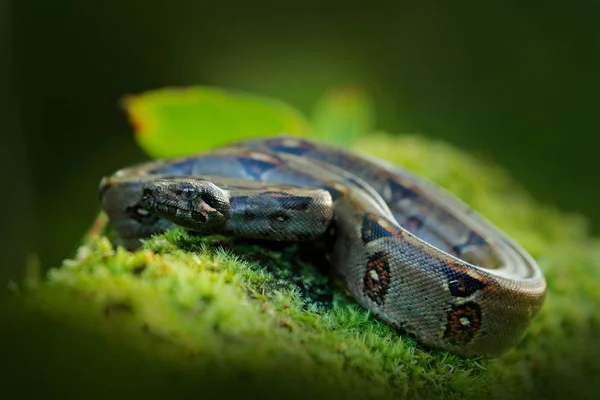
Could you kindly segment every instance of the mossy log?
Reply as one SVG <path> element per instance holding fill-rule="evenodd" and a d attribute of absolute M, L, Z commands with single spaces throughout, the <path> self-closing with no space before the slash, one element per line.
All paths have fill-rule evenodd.
<path fill-rule="evenodd" d="M 592 397 L 600 391 L 600 367 L 597 357 L 600 349 L 600 240 L 590 237 L 585 217 L 569 215 L 535 201 L 503 169 L 444 144 L 413 136 L 393 137 L 380 133 L 357 141 L 353 147 L 397 163 L 447 188 L 514 237 L 538 260 L 550 287 L 546 303 L 517 347 L 498 359 L 465 359 L 419 346 L 413 339 L 399 335 L 355 303 L 338 280 L 329 272 L 326 261 L 308 245 L 235 240 L 221 237 L 196 237 L 177 229 L 145 241 L 143 249 L 132 253 L 112 245 L 104 233 L 85 238 L 76 255 L 40 278 L 31 273 L 25 282 L 13 288 L 14 295 L 2 311 L 3 359 L 8 364 L 7 386 L 17 394 L 48 394 L 66 397 L 159 397 L 191 394 L 199 397 L 374 398 L 555 397 Z"/>

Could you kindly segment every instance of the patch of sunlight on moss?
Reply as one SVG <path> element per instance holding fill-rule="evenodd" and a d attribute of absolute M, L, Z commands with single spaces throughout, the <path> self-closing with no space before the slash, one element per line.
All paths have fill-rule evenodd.
<path fill-rule="evenodd" d="M 538 259 L 550 285 L 547 302 L 518 347 L 499 359 L 463 359 L 443 352 L 424 349 L 409 337 L 401 336 L 356 304 L 348 295 L 339 281 L 313 266 L 300 245 L 271 245 L 212 236 L 199 238 L 176 229 L 146 240 L 143 249 L 133 253 L 112 246 L 106 237 L 95 238 L 81 247 L 75 258 L 50 271 L 45 282 L 26 296 L 30 307 L 112 337 L 146 354 L 152 360 L 179 364 L 188 374 L 202 374 L 207 366 L 217 363 L 229 371 L 255 376 L 263 371 L 294 370 L 285 377 L 323 384 L 349 396 L 422 397 L 440 396 L 448 398 L 489 395 L 504 397 L 556 393 L 569 396 L 587 384 L 591 393 L 599 389 L 575 374 L 585 375 L 600 372 L 597 363 L 588 358 L 600 349 L 596 336 L 600 333 L 599 299 L 600 263 L 600 241 L 590 237 L 584 217 L 561 213 L 549 206 L 539 205 L 500 168 L 442 143 L 432 142 L 417 136 L 391 137 L 382 133 L 358 139 L 353 147 L 396 163 L 447 188 L 518 240 Z"/>

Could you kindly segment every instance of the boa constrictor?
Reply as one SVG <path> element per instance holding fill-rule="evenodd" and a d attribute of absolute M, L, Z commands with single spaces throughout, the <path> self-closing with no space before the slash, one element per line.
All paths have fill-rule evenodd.
<path fill-rule="evenodd" d="M 123 169 L 103 179 L 100 186 L 102 206 L 126 247 L 134 248 L 139 239 L 163 231 L 174 224 L 199 232 L 278 240 L 321 240 L 325 245 L 329 259 L 357 301 L 391 326 L 414 337 L 424 345 L 452 352 L 465 357 L 480 355 L 499 355 L 517 343 L 531 320 L 542 306 L 546 291 L 545 278 L 533 258 L 517 244 L 462 202 L 440 188 L 382 160 L 317 142 L 283 136 L 234 143 L 196 156 L 151 162 Z"/>

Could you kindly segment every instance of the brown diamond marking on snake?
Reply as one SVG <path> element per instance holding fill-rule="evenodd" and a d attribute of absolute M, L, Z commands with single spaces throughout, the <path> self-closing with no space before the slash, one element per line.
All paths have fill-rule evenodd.
<path fill-rule="evenodd" d="M 448 287 L 452 295 L 456 297 L 467 297 L 484 288 L 488 285 L 488 281 L 483 278 L 479 279 L 468 274 L 468 269 L 465 267 L 458 264 L 444 262 L 441 264 L 441 268 L 447 276 Z"/>
<path fill-rule="evenodd" d="M 258 154 L 253 157 L 238 157 L 237 159 L 247 175 L 257 180 L 261 178 L 263 174 L 272 169 L 277 167 L 277 160 L 270 157 L 259 158 L 260 153 L 256 153 Z"/>
<path fill-rule="evenodd" d="M 279 191 L 264 191 L 261 196 L 269 196 L 275 201 L 279 203 L 279 206 L 285 209 L 291 209 L 299 211 L 304 211 L 308 209 L 310 205 L 313 201 L 313 197 L 292 195 L 288 193 Z"/>
<path fill-rule="evenodd" d="M 467 302 L 467 303 L 453 306 L 447 313 L 447 321 L 444 336 L 452 345 L 461 345 L 468 344 L 474 337 L 481 326 L 481 311 L 479 306 L 474 302 Z"/>
<path fill-rule="evenodd" d="M 384 218 L 371 213 L 364 213 L 361 233 L 362 241 L 366 244 L 374 240 L 384 237 L 392 237 L 401 235 L 401 230 L 392 222 Z"/>
<path fill-rule="evenodd" d="M 363 281 L 364 283 L 364 291 L 368 297 L 380 306 L 385 303 L 385 296 L 387 293 L 391 283 L 391 274 L 389 262 L 386 254 L 382 252 L 377 252 L 369 256 Z"/>
<path fill-rule="evenodd" d="M 398 201 L 409 198 L 417 198 L 417 193 L 413 189 L 405 185 L 400 184 L 394 177 L 390 177 L 387 182 L 390 189 L 392 201 Z"/>
<path fill-rule="evenodd" d="M 466 249 L 472 246 L 477 246 L 481 247 L 485 246 L 489 246 L 489 243 L 481 236 L 474 231 L 470 231 L 467 240 L 463 243 L 459 245 L 454 246 L 453 250 L 459 255 L 463 253 Z"/>

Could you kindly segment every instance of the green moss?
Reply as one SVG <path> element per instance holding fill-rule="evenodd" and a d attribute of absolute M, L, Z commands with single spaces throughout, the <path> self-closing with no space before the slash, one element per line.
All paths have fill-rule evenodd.
<path fill-rule="evenodd" d="M 28 288 L 19 299 L 34 320 L 41 318 L 54 326 L 47 329 L 62 337 L 61 327 L 67 327 L 79 354 L 93 351 L 84 344 L 100 342 L 104 353 L 90 359 L 127 366 L 129 379 L 142 382 L 137 393 L 171 393 L 186 390 L 215 391 L 221 395 L 233 394 L 233 386 L 240 385 L 244 395 L 276 396 L 284 392 L 295 397 L 434 397 L 457 398 L 486 395 L 501 397 L 541 395 L 561 397 L 598 393 L 599 385 L 588 377 L 600 376 L 599 349 L 600 305 L 600 241 L 589 236 L 585 219 L 576 215 L 568 215 L 534 201 L 503 170 L 445 145 L 410 136 L 395 138 L 382 134 L 360 140 L 353 147 L 391 160 L 448 188 L 514 237 L 536 257 L 545 273 L 550 290 L 544 307 L 517 348 L 497 359 L 462 359 L 446 353 L 424 349 L 412 339 L 398 335 L 355 303 L 338 280 L 328 274 L 324 261 L 308 245 L 263 243 L 215 237 L 195 237 L 176 229 L 146 241 L 143 249 L 132 253 L 113 247 L 104 235 L 82 244 L 75 258 L 66 261 L 40 281 L 29 277 Z M 31 321 L 17 311 L 10 313 L 12 324 L 29 333 L 23 337 L 31 339 Z M 114 384 L 127 385 L 114 370 Z M 50 357 L 46 345 L 34 350 Z M 113 355 L 114 349 L 123 349 L 119 356 Z M 47 344 L 56 348 L 56 340 Z M 23 346 L 31 351 L 29 341 Z"/>

